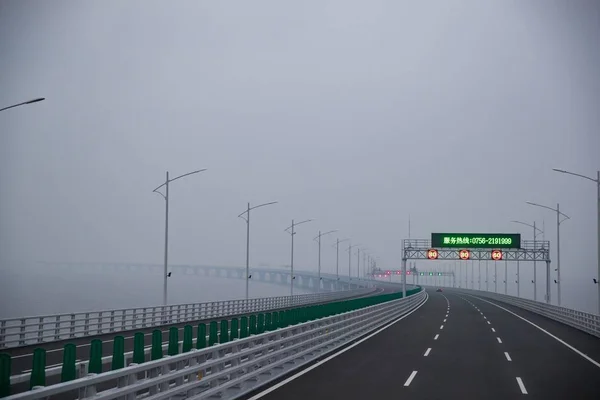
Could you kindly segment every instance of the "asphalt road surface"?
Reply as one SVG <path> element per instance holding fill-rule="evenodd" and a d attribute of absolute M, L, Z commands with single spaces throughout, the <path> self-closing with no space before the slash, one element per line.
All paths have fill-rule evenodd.
<path fill-rule="evenodd" d="M 244 399 L 285 400 L 340 398 L 345 400 L 373 398 L 386 399 L 503 399 L 524 398 L 547 399 L 600 399 L 600 339 L 540 316 L 496 302 L 450 291 L 439 293 L 428 291 L 429 299 L 415 312 L 360 344 L 346 351 L 340 349 L 335 357 L 318 366 L 312 365 L 291 373 L 271 385 L 248 395 Z M 528 321 L 523 320 L 510 312 L 515 313 Z"/>

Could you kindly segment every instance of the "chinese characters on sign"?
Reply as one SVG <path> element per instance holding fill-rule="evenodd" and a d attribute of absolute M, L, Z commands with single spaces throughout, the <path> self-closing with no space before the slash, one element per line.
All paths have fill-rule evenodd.
<path fill-rule="evenodd" d="M 482 248 L 520 248 L 521 244 L 520 234 L 482 234 L 464 233 L 460 234 L 444 233 L 432 233 L 432 247 L 459 247 Z"/>

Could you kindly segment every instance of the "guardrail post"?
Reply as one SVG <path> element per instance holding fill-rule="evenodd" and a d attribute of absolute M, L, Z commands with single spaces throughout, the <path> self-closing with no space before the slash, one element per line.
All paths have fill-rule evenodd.
<path fill-rule="evenodd" d="M 184 326 L 183 339 L 182 352 L 184 353 L 188 352 L 192 349 L 193 345 L 193 329 L 191 325 L 186 325 Z"/>
<path fill-rule="evenodd" d="M 0 398 L 9 396 L 11 392 L 10 384 L 11 368 L 11 357 L 7 354 L 1 353 L 0 356 Z"/>
<path fill-rule="evenodd" d="M 248 317 L 246 316 L 242 316 L 240 320 L 240 338 L 243 338 L 241 339 L 248 337 Z"/>
<path fill-rule="evenodd" d="M 37 342 L 39 343 L 43 342 L 44 318 L 45 317 L 39 317 L 38 328 L 38 338 Z"/>
<path fill-rule="evenodd" d="M 233 340 L 238 338 L 239 336 L 238 318 L 232 318 L 231 323 L 231 332 L 230 339 Z"/>
<path fill-rule="evenodd" d="M 217 330 L 218 332 L 217 322 L 213 320 L 210 324 L 209 331 L 209 341 L 208 346 L 212 346 L 217 343 L 218 343 L 218 335 Z"/>
<path fill-rule="evenodd" d="M 144 341 L 145 337 L 143 332 L 137 332 L 134 336 L 134 343 L 132 363 L 137 364 L 141 364 L 145 362 L 144 345 Z"/>
<path fill-rule="evenodd" d="M 114 337 L 113 344 L 113 352 L 111 366 L 111 370 L 116 370 L 124 368 L 125 364 L 124 347 L 124 337 L 119 335 L 119 336 Z"/>
<path fill-rule="evenodd" d="M 221 320 L 220 328 L 220 332 L 219 343 L 226 343 L 229 341 L 228 322 L 226 319 L 222 319 L 224 320 Z"/>
<path fill-rule="evenodd" d="M 63 362 L 61 372 L 61 382 L 65 382 L 70 381 L 76 379 L 76 373 L 77 375 L 76 366 L 76 347 L 74 343 L 69 343 L 64 346 L 63 351 Z"/>
<path fill-rule="evenodd" d="M 36 386 L 45 386 L 46 352 L 46 350 L 42 348 L 36 348 L 33 353 L 33 361 L 32 370 L 30 376 L 30 389 Z"/>
<path fill-rule="evenodd" d="M 157 329 L 152 332 L 152 339 L 151 356 L 151 360 L 156 360 L 161 359 L 163 355 L 162 344 L 162 331 Z"/>
<path fill-rule="evenodd" d="M 177 355 L 178 353 L 179 342 L 178 339 L 178 333 L 179 329 L 176 327 L 171 327 L 169 330 L 169 335 L 168 350 L 167 354 L 170 356 Z"/>
<path fill-rule="evenodd" d="M 89 334 L 89 313 L 87 313 L 85 314 L 84 325 L 84 336 L 88 336 Z"/>
<path fill-rule="evenodd" d="M 206 324 L 202 323 L 198 324 L 197 333 L 196 349 L 201 349 L 206 348 Z"/>
<path fill-rule="evenodd" d="M 256 334 L 257 333 L 256 328 L 257 330 L 256 314 L 255 316 L 254 314 L 250 316 L 249 323 L 249 334 L 252 335 Z"/>
<path fill-rule="evenodd" d="M 25 345 L 25 343 L 26 319 L 21 319 L 20 333 L 19 336 L 19 345 Z"/>
<path fill-rule="evenodd" d="M 102 373 L 102 341 L 99 339 L 95 339 L 91 341 L 90 351 L 90 355 L 88 367 L 88 373 Z"/>

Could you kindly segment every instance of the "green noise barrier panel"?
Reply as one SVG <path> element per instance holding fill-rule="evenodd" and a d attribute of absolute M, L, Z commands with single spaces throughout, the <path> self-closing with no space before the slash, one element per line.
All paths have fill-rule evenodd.
<path fill-rule="evenodd" d="M 133 357 L 132 362 L 137 364 L 141 364 L 145 362 L 144 345 L 144 341 L 145 337 L 143 332 L 137 332 L 134 336 L 134 342 Z"/>
<path fill-rule="evenodd" d="M 10 355 L 4 353 L 0 353 L 0 398 L 9 396 L 11 392 L 10 389 L 11 363 L 11 359 Z"/>
<path fill-rule="evenodd" d="M 119 335 L 114 338 L 113 345 L 113 353 L 111 365 L 111 370 L 116 370 L 124 368 L 125 364 L 124 347 L 124 337 Z"/>
<path fill-rule="evenodd" d="M 76 379 L 76 347 L 74 343 L 69 343 L 64 346 L 63 351 L 63 362 L 61 370 L 61 382 L 67 382 Z"/>

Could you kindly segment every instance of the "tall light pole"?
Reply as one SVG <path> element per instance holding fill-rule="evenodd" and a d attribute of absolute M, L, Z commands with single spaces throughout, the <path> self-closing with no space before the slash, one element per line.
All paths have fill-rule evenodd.
<path fill-rule="evenodd" d="M 166 178 L 165 182 L 152 191 L 159 194 L 165 199 L 165 231 L 164 254 L 164 262 L 163 301 L 163 305 L 166 306 L 167 304 L 167 279 L 169 275 L 168 272 L 168 228 L 169 206 L 169 183 L 181 178 L 201 172 L 206 171 L 206 169 L 201 169 L 184 174 L 171 179 L 169 177 L 169 171 L 166 172 Z M 165 194 L 159 191 L 158 191 L 161 187 L 165 186 Z"/>
<path fill-rule="evenodd" d="M 338 237 L 334 246 L 335 248 L 336 246 L 336 280 L 337 284 L 336 285 L 338 291 L 339 289 L 339 244 L 346 241 L 347 241 L 351 240 L 348 238 L 341 240 Z"/>
<path fill-rule="evenodd" d="M 359 244 L 351 245 L 350 242 L 348 248 L 349 260 L 349 265 L 348 263 L 349 269 L 349 288 L 350 290 L 351 272 L 351 252 L 352 248 L 359 246 L 361 245 Z"/>
<path fill-rule="evenodd" d="M 321 288 L 321 237 L 338 231 L 339 230 L 332 230 L 324 233 L 323 234 L 320 230 L 318 234 L 313 240 L 317 241 L 318 243 L 318 292 L 320 292 Z"/>
<path fill-rule="evenodd" d="M 293 296 L 294 280 L 295 279 L 293 271 L 294 263 L 294 235 L 296 234 L 295 229 L 296 226 L 313 221 L 313 219 L 309 219 L 296 223 L 292 218 L 292 225 L 287 228 L 283 231 L 290 233 L 291 237 L 291 288 L 290 295 Z"/>
<path fill-rule="evenodd" d="M 591 181 L 596 183 L 597 187 L 597 263 L 598 275 L 596 281 L 598 285 L 598 313 L 600 316 L 600 169 L 597 173 L 597 177 L 596 179 L 586 176 L 570 172 L 560 169 L 553 169 L 554 171 L 562 173 L 576 176 L 587 179 Z"/>
<path fill-rule="evenodd" d="M 533 228 L 533 232 L 534 250 L 537 250 L 537 245 L 536 241 L 537 237 L 539 234 L 543 234 L 543 230 L 540 229 L 536 227 L 536 222 L 534 221 L 533 225 L 523 222 L 514 220 L 510 222 L 521 224 L 532 228 Z M 537 275 L 536 260 L 534 256 L 534 280 L 533 278 L 534 284 L 534 301 L 537 301 Z M 520 281 L 520 276 L 518 280 Z M 519 290 L 519 285 L 518 287 L 518 292 Z M 520 284 L 519 282 L 518 285 Z"/>
<path fill-rule="evenodd" d="M 250 211 L 254 209 L 270 205 L 276 204 L 279 202 L 275 201 L 273 202 L 266 203 L 251 207 L 249 201 L 247 204 L 247 210 L 241 213 L 238 217 L 243 219 L 246 221 L 247 227 L 246 231 L 247 235 L 246 240 L 246 276 L 245 295 L 245 299 L 248 300 L 249 296 L 249 281 L 250 277 L 249 268 L 249 254 L 250 232 Z"/>
<path fill-rule="evenodd" d="M 35 99 L 12 105 L 7 107 L 1 108 L 0 111 L 2 111 L 13 108 L 17 107 L 34 103 L 43 101 L 46 98 L 35 98 Z"/>
<path fill-rule="evenodd" d="M 558 202 L 556 209 L 543 205 L 527 201 L 526 203 L 535 206 L 548 209 L 552 211 L 556 212 L 557 220 L 557 285 L 558 305 L 561 306 L 561 289 L 560 266 L 560 224 L 566 220 L 571 218 L 565 214 L 560 211 L 560 207 Z M 547 302 L 550 303 L 550 276 L 549 265 L 547 268 L 547 275 L 548 279 L 547 284 L 547 291 L 548 295 Z M 561 215 L 566 218 L 561 220 Z"/>

